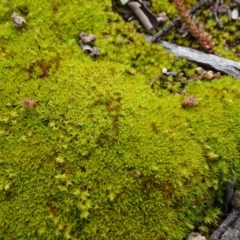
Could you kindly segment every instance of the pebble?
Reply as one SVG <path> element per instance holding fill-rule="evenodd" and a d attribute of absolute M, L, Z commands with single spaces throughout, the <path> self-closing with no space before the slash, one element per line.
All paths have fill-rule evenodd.
<path fill-rule="evenodd" d="M 187 240 L 206 240 L 206 238 L 199 233 L 193 232 L 188 236 Z"/>
<path fill-rule="evenodd" d="M 11 18 L 13 22 L 15 27 L 19 28 L 23 27 L 26 23 L 27 25 L 27 22 L 23 17 L 19 15 L 15 12 L 14 11 L 11 17 Z"/>
<path fill-rule="evenodd" d="M 213 71 L 209 71 L 205 72 L 205 73 L 203 77 L 209 80 L 213 78 L 214 78 L 214 74 Z"/>
<path fill-rule="evenodd" d="M 164 67 L 162 70 L 163 75 L 164 74 L 168 72 L 167 68 Z"/>
<path fill-rule="evenodd" d="M 195 70 L 196 73 L 199 74 L 203 74 L 201 73 L 205 70 L 203 68 L 199 67 L 198 66 Z"/>
<path fill-rule="evenodd" d="M 86 33 L 82 32 L 79 34 L 79 37 L 82 43 L 85 44 L 89 44 L 89 45 L 93 43 L 96 39 L 96 36 L 92 34 L 87 35 Z"/>
<path fill-rule="evenodd" d="M 239 17 L 239 9 L 240 8 L 236 7 L 232 10 L 232 15 L 231 16 L 233 20 L 237 20 Z"/>
<path fill-rule="evenodd" d="M 159 23 L 163 23 L 169 20 L 168 16 L 167 16 L 166 12 L 162 12 L 157 14 L 157 19 Z"/>
<path fill-rule="evenodd" d="M 130 1 L 128 0 L 120 0 L 121 4 L 124 5 L 128 3 Z"/>

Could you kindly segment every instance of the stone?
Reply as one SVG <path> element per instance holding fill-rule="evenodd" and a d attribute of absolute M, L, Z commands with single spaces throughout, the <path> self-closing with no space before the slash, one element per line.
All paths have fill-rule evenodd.
<path fill-rule="evenodd" d="M 99 56 L 100 54 L 100 49 L 96 47 L 93 47 L 91 52 L 90 55 L 92 58 L 95 58 Z"/>
<path fill-rule="evenodd" d="M 211 71 L 207 71 L 204 75 L 204 79 L 205 78 L 209 80 L 213 78 L 214 76 L 213 71 L 209 70 Z"/>
<path fill-rule="evenodd" d="M 206 240 L 206 238 L 199 233 L 193 232 L 188 236 L 187 240 Z"/>
<path fill-rule="evenodd" d="M 157 14 L 157 19 L 159 23 L 163 23 L 169 20 L 169 19 L 166 12 L 162 12 Z"/>
<path fill-rule="evenodd" d="M 23 17 L 19 15 L 15 12 L 14 11 L 11 17 L 11 18 L 13 22 L 15 27 L 20 28 L 27 24 L 27 22 Z"/>
<path fill-rule="evenodd" d="M 84 44 L 90 45 L 96 40 L 96 36 L 93 34 L 91 34 L 87 35 L 86 33 L 82 32 L 79 34 L 80 41 Z"/>
<path fill-rule="evenodd" d="M 200 75 L 201 74 L 203 74 L 201 73 L 205 70 L 201 67 L 197 67 L 195 70 L 196 73 Z"/>
<path fill-rule="evenodd" d="M 167 68 L 164 67 L 162 70 L 163 75 L 164 74 L 168 72 Z"/>
<path fill-rule="evenodd" d="M 240 8 L 236 7 L 232 10 L 232 15 L 231 16 L 233 20 L 237 20 L 239 17 L 239 9 Z"/>

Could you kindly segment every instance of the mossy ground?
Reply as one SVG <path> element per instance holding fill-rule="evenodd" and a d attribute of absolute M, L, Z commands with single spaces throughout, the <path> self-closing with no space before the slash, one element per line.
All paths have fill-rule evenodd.
<path fill-rule="evenodd" d="M 39 0 L 33 1 L 12 0 L 0 2 L 0 91 L 1 95 L 0 114 L 0 239 L 88 239 L 171 240 L 180 239 L 191 231 L 194 226 L 198 225 L 202 231 L 207 231 L 207 225 L 215 223 L 221 211 L 215 206 L 215 202 L 223 200 L 223 187 L 226 180 L 239 177 L 240 103 L 240 83 L 227 75 L 211 82 L 195 81 L 187 85 L 187 94 L 196 96 L 199 102 L 197 107 L 182 109 L 183 96 L 163 89 L 156 83 L 154 90 L 150 88 L 149 84 L 155 75 L 160 73 L 163 67 L 177 71 L 188 68 L 190 76 L 194 65 L 182 60 L 178 60 L 160 47 L 146 42 L 141 36 L 137 35 L 133 24 L 127 24 L 116 14 L 112 12 L 110 1 L 83 1 Z M 78 43 L 78 35 L 80 31 L 97 34 L 96 46 L 101 48 L 101 56 L 95 62 L 83 52 Z M 25 17 L 28 23 L 24 29 L 16 29 L 10 19 L 13 10 Z M 170 6 L 169 15 L 173 17 L 176 13 L 174 7 L 166 1 L 153 5 L 155 10 L 166 11 L 166 6 Z M 26 97 L 37 101 L 37 108 L 27 108 L 22 106 L 21 101 Z"/>

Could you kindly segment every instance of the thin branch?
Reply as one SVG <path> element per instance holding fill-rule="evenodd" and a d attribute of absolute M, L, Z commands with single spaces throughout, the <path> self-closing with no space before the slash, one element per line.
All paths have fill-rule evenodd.
<path fill-rule="evenodd" d="M 164 41 L 158 41 L 158 44 L 162 45 L 165 48 L 170 52 L 172 52 L 175 56 L 189 60 L 216 70 L 232 76 L 237 79 L 240 79 L 240 63 L 236 61 L 231 60 L 224 58 L 211 54 L 204 53 L 204 52 L 189 48 L 180 46 L 178 46 L 175 44 Z M 151 42 L 151 36 L 145 34 L 144 36 L 147 41 Z"/>
<path fill-rule="evenodd" d="M 220 29 L 224 29 L 222 28 L 224 27 L 222 22 L 218 17 L 218 13 L 217 15 L 220 0 L 216 0 L 216 2 L 214 10 L 214 16 L 217 23 Z"/>
<path fill-rule="evenodd" d="M 237 219 L 239 215 L 239 211 L 235 209 L 233 209 L 231 213 L 228 216 L 222 223 L 218 229 L 214 231 L 210 237 L 210 239 L 219 239 L 221 236 L 233 222 Z"/>

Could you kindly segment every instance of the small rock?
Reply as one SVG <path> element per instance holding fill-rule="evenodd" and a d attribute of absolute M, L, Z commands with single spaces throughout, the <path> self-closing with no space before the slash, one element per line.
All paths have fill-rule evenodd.
<path fill-rule="evenodd" d="M 128 3 L 130 1 L 128 0 L 120 0 L 121 4 L 124 5 Z"/>
<path fill-rule="evenodd" d="M 89 55 L 92 51 L 92 47 L 89 45 L 83 44 L 80 40 L 80 44 L 82 48 L 84 51 L 85 52 L 89 53 Z"/>
<path fill-rule="evenodd" d="M 214 78 L 218 78 L 222 75 L 221 74 L 220 72 L 217 72 L 213 74 L 214 76 Z"/>
<path fill-rule="evenodd" d="M 90 55 L 92 58 L 95 58 L 99 56 L 100 54 L 100 49 L 96 47 L 93 47 L 91 52 Z"/>
<path fill-rule="evenodd" d="M 163 75 L 164 74 L 168 72 L 167 68 L 164 67 L 162 70 Z"/>
<path fill-rule="evenodd" d="M 91 34 L 87 36 L 82 39 L 82 42 L 85 44 L 89 44 L 93 43 L 96 39 L 96 36 L 92 34 Z"/>
<path fill-rule="evenodd" d="M 198 66 L 195 70 L 196 73 L 200 75 L 200 73 L 201 75 L 204 70 L 203 68 L 199 67 Z"/>
<path fill-rule="evenodd" d="M 79 41 L 81 48 L 82 46 L 83 51 L 89 54 L 92 58 L 96 59 L 100 54 L 100 49 L 94 46 L 92 46 L 93 42 L 96 40 L 96 36 L 92 34 L 87 35 L 85 32 L 81 32 L 79 35 L 79 37 L 80 41 Z"/>
<path fill-rule="evenodd" d="M 79 34 L 80 41 L 84 44 L 91 44 L 96 40 L 96 36 L 92 34 L 87 35 L 86 33 L 82 32 Z"/>
<path fill-rule="evenodd" d="M 24 26 L 26 24 L 27 24 L 26 20 L 21 16 L 20 16 L 15 12 L 14 11 L 11 17 L 11 18 L 13 22 L 15 27 L 20 28 Z"/>
<path fill-rule="evenodd" d="M 166 12 L 162 12 L 157 14 L 157 19 L 159 23 L 163 23 L 169 20 L 169 19 Z"/>
<path fill-rule="evenodd" d="M 236 7 L 232 10 L 232 15 L 231 16 L 233 20 L 237 20 L 239 17 L 239 9 L 240 8 Z"/>
<path fill-rule="evenodd" d="M 203 77 L 209 80 L 213 78 L 214 78 L 214 74 L 213 71 L 209 71 L 205 72 L 205 73 Z"/>
<path fill-rule="evenodd" d="M 193 232 L 188 236 L 187 240 L 206 240 L 206 238 L 199 233 Z"/>

